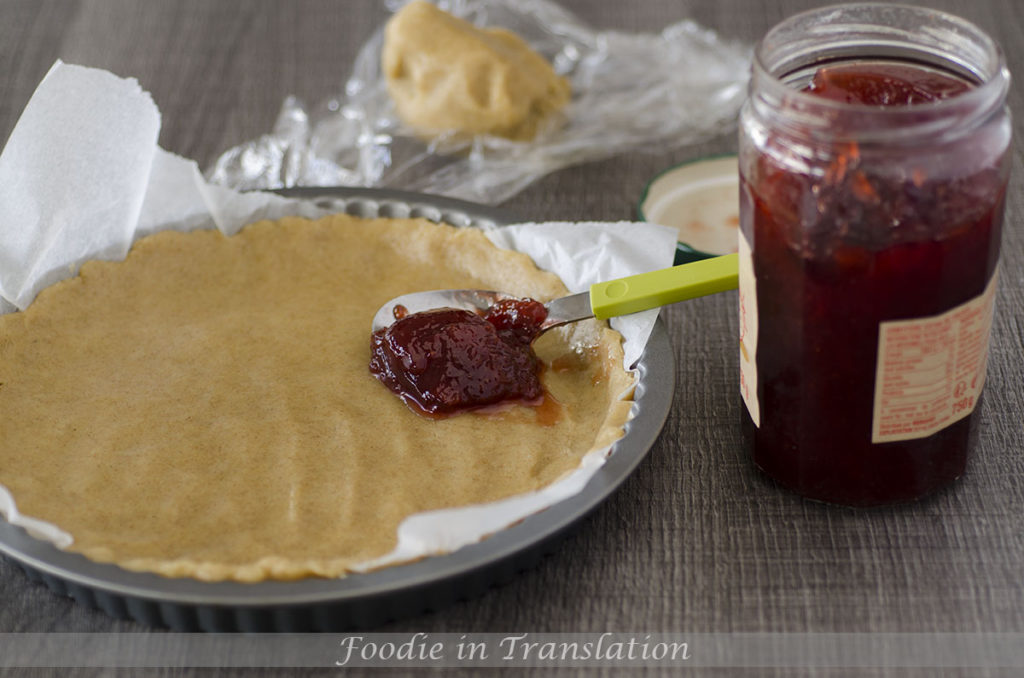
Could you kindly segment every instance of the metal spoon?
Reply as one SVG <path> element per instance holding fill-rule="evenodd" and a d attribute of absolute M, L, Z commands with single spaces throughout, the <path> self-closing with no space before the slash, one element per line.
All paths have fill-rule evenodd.
<path fill-rule="evenodd" d="M 556 326 L 593 317 L 601 319 L 625 315 L 727 290 L 736 289 L 738 285 L 738 254 L 730 254 L 641 274 L 593 284 L 588 291 L 558 298 L 546 303 L 547 317 L 540 327 L 541 332 Z M 454 308 L 485 311 L 498 300 L 516 297 L 502 292 L 471 289 L 454 289 L 410 293 L 391 299 L 376 312 L 372 324 L 373 331 L 388 327 L 395 321 L 395 308 L 401 305 L 408 314 L 439 308 Z"/>

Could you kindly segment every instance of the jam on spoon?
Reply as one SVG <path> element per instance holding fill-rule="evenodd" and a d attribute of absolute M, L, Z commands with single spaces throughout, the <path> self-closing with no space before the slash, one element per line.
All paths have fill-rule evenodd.
<path fill-rule="evenodd" d="M 440 417 L 508 402 L 521 402 L 537 407 L 538 421 L 550 421 L 540 400 L 544 394 L 537 375 L 541 365 L 530 346 L 539 334 L 551 328 L 589 318 L 610 318 L 735 288 L 738 281 L 738 256 L 734 254 L 592 284 L 589 290 L 557 298 L 545 304 L 529 299 L 510 298 L 499 292 L 475 289 L 432 290 L 401 295 L 384 304 L 373 317 L 370 372 L 415 410 L 427 416 Z M 473 308 L 476 312 L 455 309 L 456 305 Z M 410 307 L 423 312 L 408 312 Z"/>
<path fill-rule="evenodd" d="M 544 394 L 539 378 L 542 363 L 530 347 L 548 313 L 541 303 L 530 299 L 505 299 L 496 303 L 482 315 L 462 309 L 444 308 L 408 314 L 403 307 L 395 307 L 395 323 L 372 334 L 370 372 L 415 411 L 428 417 L 439 418 L 506 403 L 540 404 Z"/>

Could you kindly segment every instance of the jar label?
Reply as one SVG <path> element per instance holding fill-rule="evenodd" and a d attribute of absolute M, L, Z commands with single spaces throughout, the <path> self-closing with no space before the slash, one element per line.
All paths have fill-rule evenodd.
<path fill-rule="evenodd" d="M 756 356 L 758 337 L 758 319 L 756 290 L 753 263 L 752 249 L 746 237 L 741 231 L 739 238 L 738 256 L 739 280 L 739 315 L 740 361 L 740 388 L 742 398 L 755 426 L 760 427 L 760 408 L 757 393 L 757 379 Z"/>
<path fill-rule="evenodd" d="M 872 443 L 885 443 L 926 437 L 967 416 L 974 410 L 984 383 L 995 296 L 997 275 L 994 274 L 981 295 L 942 314 L 930 317 L 880 323 L 875 389 Z"/>

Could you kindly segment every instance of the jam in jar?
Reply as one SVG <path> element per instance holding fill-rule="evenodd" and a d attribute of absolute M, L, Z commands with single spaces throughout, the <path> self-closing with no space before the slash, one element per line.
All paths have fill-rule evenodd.
<path fill-rule="evenodd" d="M 859 507 L 915 500 L 963 474 L 976 425 L 992 319 L 1011 136 L 1005 99 L 1009 81 L 1001 51 L 986 34 L 960 18 L 926 9 L 894 5 L 850 4 L 799 14 L 770 31 L 756 49 L 749 98 L 741 115 L 740 154 L 741 190 L 740 359 L 744 438 L 756 465 L 781 484 L 814 499 Z"/>

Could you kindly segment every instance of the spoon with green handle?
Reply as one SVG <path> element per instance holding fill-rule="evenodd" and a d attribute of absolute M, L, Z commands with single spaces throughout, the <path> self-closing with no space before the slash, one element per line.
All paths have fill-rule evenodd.
<path fill-rule="evenodd" d="M 738 284 L 738 254 L 730 254 L 659 270 L 592 284 L 588 291 L 555 299 L 546 303 L 547 317 L 540 326 L 541 332 L 556 326 L 589 318 L 603 319 L 624 315 L 736 288 Z M 374 332 L 392 325 L 397 317 L 437 308 L 456 308 L 485 311 L 498 301 L 516 297 L 502 292 L 470 289 L 455 289 L 417 292 L 396 297 L 383 305 L 374 316 L 372 326 Z"/>

